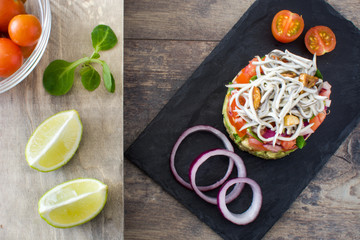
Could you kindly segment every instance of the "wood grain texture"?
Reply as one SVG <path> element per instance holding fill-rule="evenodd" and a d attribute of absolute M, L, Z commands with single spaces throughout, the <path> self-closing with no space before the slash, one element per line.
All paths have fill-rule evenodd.
<path fill-rule="evenodd" d="M 93 1 L 95 0 L 75 1 L 51 0 L 52 16 L 52 27 L 50 39 L 44 55 L 37 67 L 24 81 L 14 88 L 0 95 L 0 129 L 1 133 L 0 144 L 0 239 L 55 239 L 59 240 L 78 239 L 106 239 L 119 240 L 123 239 L 123 218 L 124 214 L 123 193 L 123 16 L 123 1 L 115 0 Z M 114 94 L 108 93 L 102 83 L 98 89 L 93 92 L 88 92 L 82 86 L 77 72 L 73 89 L 65 96 L 50 96 L 44 89 L 42 85 L 42 75 L 46 67 L 52 60 L 59 59 L 73 61 L 93 52 L 90 35 L 93 28 L 100 23 L 110 25 L 120 40 L 115 48 L 109 51 L 100 53 L 102 59 L 108 63 L 116 80 L 116 90 Z M 68 229 L 57 229 L 47 224 L 38 214 L 37 205 L 39 198 L 49 189 L 65 181 L 81 177 L 92 177 L 100 180 L 109 186 L 108 200 L 102 212 L 93 220 L 83 225 Z M 47 173 L 38 172 L 27 165 L 24 154 L 25 146 L 31 134 L 40 123 L 48 117 L 60 111 L 74 109 L 79 112 L 83 125 L 83 136 L 78 150 L 68 164 L 55 171 Z"/>
<path fill-rule="evenodd" d="M 124 110 L 124 142 L 125 150 L 141 132 L 205 58 L 254 1 L 239 1 L 235 0 L 215 1 L 204 0 L 190 1 L 141 0 L 137 1 L 125 0 L 125 13 Z M 360 126 L 358 126 L 283 216 L 266 235 L 263 239 L 360 239 L 360 231 L 358 225 L 360 221 L 360 153 L 359 148 Z M 172 197 L 165 192 L 140 170 L 129 161 L 125 161 L 125 239 L 221 239 L 218 235 L 200 221 Z M 330 4 L 345 17 L 353 22 L 355 26 L 360 27 L 360 2 L 356 0 L 346 0 L 342 1 L 328 0 Z"/>

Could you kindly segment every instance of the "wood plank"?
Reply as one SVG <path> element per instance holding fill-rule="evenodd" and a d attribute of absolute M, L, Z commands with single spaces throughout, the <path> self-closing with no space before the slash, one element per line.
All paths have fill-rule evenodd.
<path fill-rule="evenodd" d="M 139 0 L 141 1 L 125 1 L 125 77 L 125 96 L 124 135 L 125 149 L 129 146 L 209 53 L 238 19 L 253 1 L 241 1 L 246 7 L 242 8 L 238 1 L 195 1 L 174 1 L 170 3 L 162 1 Z M 360 231 L 357 225 L 360 219 L 359 196 L 360 177 L 358 142 L 360 126 L 358 126 L 342 145 L 337 152 L 293 204 L 292 206 L 267 234 L 263 239 L 360 239 Z M 196 239 L 221 239 L 218 235 L 201 222 L 129 161 L 125 161 L 125 202 L 126 208 L 125 239 Z M 356 0 L 335 1 L 328 0 L 331 5 L 360 28 L 360 18 L 358 14 L 360 7 L 360 2 Z M 208 16 L 201 15 L 198 7 L 202 5 L 210 8 Z"/>
<path fill-rule="evenodd" d="M 255 1 L 251 0 L 242 0 L 241 2 L 233 0 L 229 0 L 217 1 L 213 0 L 209 1 L 175 0 L 171 1 L 161 0 L 153 1 L 149 0 L 131 1 L 129 0 L 125 2 L 125 38 L 138 39 L 164 39 L 187 40 L 220 40 L 231 28 L 249 7 Z"/>
<path fill-rule="evenodd" d="M 123 125 L 123 4 L 123 0 L 87 1 L 71 1 L 51 0 L 52 14 L 52 31 L 47 49 L 39 64 L 31 74 L 21 83 L 16 87 L 0 95 L 0 123 L 1 129 L 0 174 L 0 239 L 123 239 Z M 101 22 L 112 27 L 118 38 L 119 42 L 115 48 L 107 52 L 101 53 L 101 58 L 108 63 L 116 80 L 116 90 L 114 94 L 107 93 L 102 83 L 94 92 L 87 92 L 82 86 L 78 75 L 72 90 L 64 96 L 52 96 L 46 93 L 42 85 L 42 74 L 47 65 L 53 60 L 59 58 L 71 61 L 81 58 L 85 54 L 91 56 L 92 50 L 90 34 L 93 28 Z M 49 189 L 65 181 L 80 177 L 91 177 L 99 179 L 108 185 L 109 189 L 108 201 L 103 210 L 95 219 L 83 225 L 68 229 L 57 229 L 49 225 L 41 219 L 37 211 L 37 204 L 40 197 Z M 80 114 L 84 129 L 82 140 L 79 149 L 69 163 L 56 171 L 45 173 L 38 172 L 27 165 L 24 155 L 25 146 L 31 134 L 42 121 L 53 114 L 67 109 L 76 109 Z"/>

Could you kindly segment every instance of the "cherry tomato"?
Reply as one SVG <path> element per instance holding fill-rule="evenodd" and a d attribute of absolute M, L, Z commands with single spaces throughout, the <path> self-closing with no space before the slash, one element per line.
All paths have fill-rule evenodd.
<path fill-rule="evenodd" d="M 8 30 L 8 25 L 11 19 L 15 16 L 19 14 L 23 14 L 25 13 L 25 9 L 22 1 L 18 0 L 0 0 L 0 31 L 3 32 L 7 32 Z"/>
<path fill-rule="evenodd" d="M 324 55 L 325 53 L 330 52 L 335 48 L 336 44 L 336 40 L 335 35 L 331 29 L 325 26 L 317 26 L 308 30 L 305 36 L 305 44 L 307 48 L 312 54 L 316 54 L 318 56 Z"/>
<path fill-rule="evenodd" d="M 9 39 L 5 38 L 0 38 L 0 77 L 7 77 L 11 75 L 18 69 L 22 66 L 23 59 L 22 53 L 19 47 Z"/>
<path fill-rule="evenodd" d="M 291 42 L 298 38 L 301 34 L 304 28 L 304 21 L 302 17 L 297 14 L 292 12 L 288 10 L 282 10 L 275 15 L 272 22 L 272 33 L 275 39 L 279 41 L 279 42 L 286 43 Z"/>
<path fill-rule="evenodd" d="M 16 16 L 10 21 L 8 29 L 9 35 L 12 41 L 14 41 L 17 45 L 22 46 L 32 46 L 37 43 L 37 42 L 41 35 L 42 29 L 41 24 L 37 17 L 33 15 L 29 14 L 21 14 Z"/>

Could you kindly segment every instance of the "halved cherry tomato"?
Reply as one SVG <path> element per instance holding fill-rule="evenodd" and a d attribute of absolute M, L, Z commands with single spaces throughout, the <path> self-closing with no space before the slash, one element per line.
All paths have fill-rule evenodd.
<path fill-rule="evenodd" d="M 336 44 L 336 40 L 335 35 L 331 29 L 325 26 L 317 26 L 308 30 L 305 36 L 305 44 L 307 48 L 312 54 L 316 54 L 318 56 L 324 55 L 325 53 L 330 52 L 335 48 Z"/>
<path fill-rule="evenodd" d="M 255 61 L 257 61 L 257 58 L 253 58 L 246 67 L 242 69 L 240 73 L 237 76 L 235 80 L 236 83 L 249 83 L 249 82 L 251 78 L 252 77 L 256 75 L 256 66 L 252 64 Z"/>
<path fill-rule="evenodd" d="M 18 69 L 22 66 L 23 59 L 22 53 L 19 47 L 9 39 L 5 38 L 0 38 L 0 77 L 7 77 L 11 75 Z"/>
<path fill-rule="evenodd" d="M 7 32 L 8 30 L 8 25 L 11 19 L 16 15 L 25 13 L 25 9 L 22 1 L 18 0 L 0 0 L 0 31 L 3 32 Z"/>
<path fill-rule="evenodd" d="M 272 22 L 272 33 L 275 39 L 279 41 L 279 42 L 286 43 L 291 42 L 298 38 L 301 34 L 304 28 L 304 21 L 302 17 L 297 14 L 292 12 L 288 10 L 282 10 L 275 15 Z"/>
<path fill-rule="evenodd" d="M 312 123 L 315 125 L 311 126 L 311 129 L 315 131 L 321 124 L 324 120 L 326 116 L 326 112 L 325 111 L 318 114 L 318 115 L 312 118 L 309 122 L 310 124 Z"/>
<path fill-rule="evenodd" d="M 8 28 L 9 35 L 12 41 L 14 41 L 17 45 L 22 46 L 32 46 L 37 43 L 37 42 L 41 35 L 42 29 L 41 24 L 37 17 L 33 15 L 29 14 L 22 14 L 15 16 L 10 22 Z"/>

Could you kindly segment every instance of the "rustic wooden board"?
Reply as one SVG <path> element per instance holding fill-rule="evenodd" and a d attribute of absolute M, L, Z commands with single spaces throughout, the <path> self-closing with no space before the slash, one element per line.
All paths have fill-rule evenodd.
<path fill-rule="evenodd" d="M 254 1 L 195 1 L 174 1 L 170 3 L 163 0 L 154 1 L 142 0 L 140 1 L 125 1 L 125 95 L 124 141 L 127 148 L 191 74 L 250 5 Z M 359 150 L 358 146 L 360 125 L 358 126 L 295 202 L 292 206 L 267 234 L 264 239 L 360 239 L 360 232 L 358 226 L 360 219 L 359 198 L 360 175 Z M 126 208 L 125 239 L 196 239 L 221 239 L 219 237 L 139 170 L 130 161 L 125 161 L 125 202 Z M 360 18 L 358 14 L 360 7 L 360 2 L 356 0 L 337 1 L 329 0 L 329 4 L 360 28 Z M 211 9 L 207 15 L 195 14 L 202 8 Z"/>
<path fill-rule="evenodd" d="M 48 47 L 38 66 L 24 81 L 14 88 L 0 95 L 0 128 L 1 134 L 0 145 L 0 239 L 123 239 L 123 218 L 124 214 L 123 193 L 123 17 L 123 0 L 85 1 L 73 1 L 51 0 L 52 14 L 52 28 Z M 72 90 L 65 96 L 52 96 L 46 93 L 42 85 L 42 74 L 47 65 L 53 60 L 59 58 L 73 61 L 83 56 L 92 54 L 92 48 L 90 34 L 93 28 L 100 23 L 110 25 L 120 41 L 115 48 L 107 52 L 101 52 L 101 58 L 108 63 L 116 80 L 116 90 L 114 94 L 107 93 L 102 83 L 95 92 L 88 92 L 81 86 L 80 78 L 76 80 Z M 90 177 L 99 179 L 108 185 L 109 189 L 108 201 L 102 212 L 93 220 L 83 225 L 68 229 L 57 229 L 49 225 L 41 219 L 37 211 L 37 204 L 40 197 L 52 187 L 65 181 L 80 177 Z M 53 172 L 45 173 L 38 172 L 27 165 L 24 154 L 25 146 L 30 135 L 43 120 L 55 113 L 70 109 L 75 109 L 79 112 L 84 128 L 83 136 L 78 150 L 72 160 L 65 166 Z"/>

